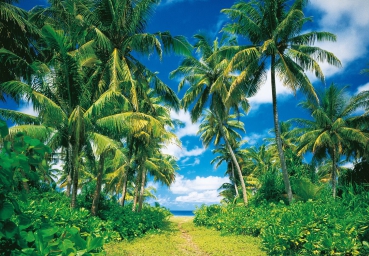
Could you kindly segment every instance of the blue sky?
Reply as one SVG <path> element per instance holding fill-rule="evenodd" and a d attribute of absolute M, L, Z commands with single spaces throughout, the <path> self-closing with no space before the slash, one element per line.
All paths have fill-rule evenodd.
<path fill-rule="evenodd" d="M 305 13 L 309 16 L 313 16 L 314 21 L 311 27 L 306 27 L 306 30 L 328 31 L 337 35 L 337 42 L 316 44 L 321 48 L 331 51 L 341 60 L 343 67 L 338 69 L 323 63 L 321 66 L 326 77 L 326 86 L 333 82 L 340 85 L 350 85 L 351 95 L 363 90 L 369 90 L 369 77 L 360 74 L 361 69 L 368 68 L 369 60 L 368 56 L 369 44 L 369 0 L 310 0 Z M 177 113 L 173 112 L 172 116 L 184 122 L 185 126 L 176 130 L 176 134 L 182 140 L 182 148 L 170 144 L 163 152 L 172 154 L 176 157 L 181 168 L 176 177 L 175 183 L 168 189 L 152 183 L 158 190 L 157 195 L 159 203 L 173 210 L 194 209 L 196 205 L 216 203 L 220 201 L 217 190 L 222 183 L 227 182 L 228 178 L 224 177 L 225 166 L 216 169 L 209 163 L 215 156 L 211 154 L 212 147 L 205 149 L 196 133 L 200 124 L 192 124 L 188 113 L 181 111 Z M 201 31 L 206 31 L 214 37 L 219 36 L 219 31 L 228 20 L 219 10 L 230 7 L 234 2 L 229 0 L 162 0 L 148 25 L 148 32 L 169 31 L 174 35 L 184 35 L 193 43 L 192 36 Z M 269 78 L 266 83 L 254 97 L 250 98 L 251 112 L 243 119 L 247 133 L 242 136 L 250 143 L 247 145 L 259 145 L 263 143 L 263 138 L 272 136 L 267 133 L 273 126 L 270 85 Z M 280 122 L 296 117 L 309 117 L 296 105 L 303 98 L 299 93 L 295 96 L 278 82 L 277 90 Z M 149 60 L 143 61 L 151 70 L 159 72 L 159 77 L 177 92 L 178 81 L 168 79 L 169 72 L 177 68 L 181 59 L 177 56 L 164 56 L 162 63 L 156 56 L 151 56 Z M 45 4 L 44 0 L 24 1 L 19 5 L 27 9 L 37 4 Z M 317 89 L 325 87 L 322 83 L 309 75 L 314 85 Z M 31 106 L 22 106 L 22 110 L 26 112 L 32 112 Z M 178 94 L 183 95 L 184 90 Z"/>

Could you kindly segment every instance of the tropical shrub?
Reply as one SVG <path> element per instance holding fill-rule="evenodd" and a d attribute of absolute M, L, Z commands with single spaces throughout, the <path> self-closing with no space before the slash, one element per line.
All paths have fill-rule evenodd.
<path fill-rule="evenodd" d="M 289 206 L 285 205 L 283 201 L 279 203 L 271 203 L 260 205 L 251 205 L 247 207 L 238 207 L 233 205 L 225 206 L 203 206 L 195 211 L 194 224 L 218 229 L 224 233 L 258 236 L 262 239 L 263 248 L 271 255 L 293 255 L 297 254 L 306 255 L 325 254 L 334 255 L 367 255 L 368 251 L 369 219 L 369 196 L 367 192 L 357 195 L 345 191 L 341 199 L 335 199 L 301 202 L 297 202 Z"/>
<path fill-rule="evenodd" d="M 104 240 L 103 237 L 97 237 L 93 235 L 87 234 L 82 235 L 79 229 L 71 223 L 67 222 L 63 225 L 56 221 L 50 218 L 50 214 L 55 214 L 66 208 L 65 206 L 61 207 L 57 206 L 57 201 L 52 202 L 48 201 L 48 195 L 40 204 L 33 200 L 27 201 L 25 190 L 28 196 L 31 189 L 29 185 L 32 187 L 39 187 L 38 170 L 46 170 L 48 166 L 46 155 L 51 150 L 38 140 L 29 137 L 22 133 L 18 133 L 8 140 L 3 140 L 8 134 L 8 128 L 5 122 L 0 119 L 0 137 L 3 141 L 0 156 L 0 255 L 68 255 L 72 254 L 85 255 L 90 255 L 97 254 L 102 248 Z M 44 193 L 42 197 L 38 191 L 35 198 L 43 198 Z M 41 210 L 48 207 L 47 213 Z"/>
<path fill-rule="evenodd" d="M 169 210 L 163 207 L 152 207 L 148 205 L 144 205 L 144 206 L 140 212 L 132 212 L 132 205 L 129 204 L 123 207 L 122 207 L 115 203 L 111 203 L 111 206 L 109 210 L 99 212 L 101 218 L 110 222 L 113 226 L 113 230 L 119 233 L 121 239 L 130 239 L 141 236 L 149 232 L 160 232 L 166 221 L 168 217 L 172 215 Z"/>

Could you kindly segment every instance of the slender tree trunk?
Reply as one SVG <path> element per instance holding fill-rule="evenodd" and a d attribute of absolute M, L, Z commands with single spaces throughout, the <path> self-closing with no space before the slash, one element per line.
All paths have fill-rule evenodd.
<path fill-rule="evenodd" d="M 246 188 L 242 173 L 242 172 L 239 165 L 237 160 L 231 147 L 229 143 L 227 138 L 224 137 L 224 139 L 225 141 L 232 158 L 233 161 L 235 165 L 240 179 L 242 190 L 244 205 L 247 206 L 248 204 L 248 200 Z M 223 134 L 225 133 L 223 132 L 222 132 Z"/>
<path fill-rule="evenodd" d="M 98 171 L 96 182 L 96 188 L 94 194 L 91 210 L 91 214 L 94 216 L 96 216 L 98 211 L 98 207 L 101 191 L 102 184 L 102 180 L 104 169 L 104 165 L 105 159 L 104 154 L 103 152 L 100 156 L 99 166 Z"/>
<path fill-rule="evenodd" d="M 271 76 L 272 98 L 273 105 L 274 127 L 276 139 L 276 140 L 282 171 L 284 184 L 285 186 L 285 190 L 287 194 L 289 203 L 291 204 L 292 202 L 292 192 L 288 173 L 284 154 L 282 147 L 280 131 L 279 126 L 278 114 L 277 105 L 276 89 L 275 72 L 275 56 L 272 56 L 271 65 Z"/>
<path fill-rule="evenodd" d="M 140 184 L 140 176 L 141 175 L 137 174 L 136 182 L 135 186 L 133 203 L 132 210 L 134 213 L 136 210 L 137 203 L 138 199 L 138 196 Z"/>
<path fill-rule="evenodd" d="M 232 160 L 235 165 L 240 179 L 242 190 L 244 205 L 246 206 L 248 205 L 248 201 L 247 192 L 241 169 L 235 156 L 231 146 L 225 133 L 223 129 L 224 129 L 224 127 L 221 118 L 215 113 L 216 116 L 221 127 L 220 126 L 220 131 L 223 138 L 226 143 L 228 149 L 231 155 Z"/>
<path fill-rule="evenodd" d="M 123 180 L 122 196 L 120 203 L 122 207 L 123 207 L 125 203 L 125 199 L 127 191 L 127 187 L 128 175 L 128 170 L 127 170 L 124 175 Z"/>
<path fill-rule="evenodd" d="M 239 194 L 236 182 L 236 179 L 234 171 L 234 166 L 233 162 L 231 162 L 232 178 L 233 176 L 235 190 L 237 198 L 238 196 L 239 198 Z"/>
<path fill-rule="evenodd" d="M 73 158 L 72 156 L 73 162 L 73 176 L 72 185 L 73 183 L 72 190 L 71 207 L 72 208 L 76 208 L 77 204 L 77 200 L 76 200 L 78 188 L 78 181 L 79 177 L 78 170 L 78 166 L 77 162 L 78 160 L 78 156 L 75 155 L 78 153 L 73 150 Z"/>
<path fill-rule="evenodd" d="M 71 191 L 72 182 L 72 178 L 73 172 L 72 173 L 73 168 L 72 161 L 72 147 L 70 143 L 68 145 L 67 154 L 68 164 L 67 162 L 68 167 L 67 171 L 68 171 L 67 181 L 66 190 L 66 194 L 69 198 L 70 197 Z"/>
<path fill-rule="evenodd" d="M 336 150 L 337 149 L 333 148 L 332 157 L 332 163 L 333 161 L 332 170 L 331 176 L 332 182 L 332 190 L 333 198 L 337 197 L 336 196 Z"/>
<path fill-rule="evenodd" d="M 71 170 L 69 170 L 70 172 L 68 173 L 67 180 L 66 191 L 65 193 L 67 197 L 70 197 L 71 191 L 72 175 Z"/>
<path fill-rule="evenodd" d="M 142 172 L 141 183 L 141 187 L 140 191 L 139 200 L 138 212 L 139 212 L 143 209 L 142 208 L 144 197 L 145 182 L 146 178 L 146 172 L 144 169 Z"/>

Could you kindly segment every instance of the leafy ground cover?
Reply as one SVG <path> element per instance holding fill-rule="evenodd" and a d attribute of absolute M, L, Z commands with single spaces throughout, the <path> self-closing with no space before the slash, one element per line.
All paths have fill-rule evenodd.
<path fill-rule="evenodd" d="M 257 206 L 242 207 L 233 205 L 223 206 L 217 205 L 203 206 L 197 210 L 194 221 L 195 225 L 214 228 L 224 233 L 229 234 L 250 235 L 261 238 L 264 251 L 271 255 L 319 255 L 323 254 L 332 255 L 368 255 L 368 228 L 369 220 L 368 216 L 369 210 L 368 203 L 369 196 L 367 192 L 357 195 L 347 192 L 339 199 L 323 200 L 300 202 L 287 206 L 282 202 L 265 204 Z"/>
<path fill-rule="evenodd" d="M 192 217 L 171 217 L 169 222 L 167 222 L 165 227 L 158 233 L 152 234 L 147 234 L 146 236 L 129 241 L 124 241 L 117 243 L 108 243 L 104 247 L 108 255 L 158 255 L 219 255 L 267 255 L 260 248 L 261 244 L 258 238 L 248 236 L 230 235 L 222 235 L 219 231 L 213 230 L 203 227 L 195 227 Z"/>

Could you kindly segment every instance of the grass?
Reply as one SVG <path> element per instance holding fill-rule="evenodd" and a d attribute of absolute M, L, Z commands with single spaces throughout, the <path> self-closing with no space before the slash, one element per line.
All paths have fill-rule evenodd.
<path fill-rule="evenodd" d="M 194 226 L 192 217 L 172 217 L 165 227 L 161 232 L 154 234 L 147 234 L 146 236 L 129 241 L 125 241 L 117 243 L 111 243 L 104 246 L 108 255 L 124 255 L 128 256 L 149 255 L 163 256 L 176 255 L 180 256 L 185 255 L 217 255 L 221 256 L 234 255 L 267 255 L 260 248 L 260 240 L 257 238 L 246 236 L 227 235 L 225 236 L 221 235 L 220 232 L 202 227 L 198 227 Z"/>

